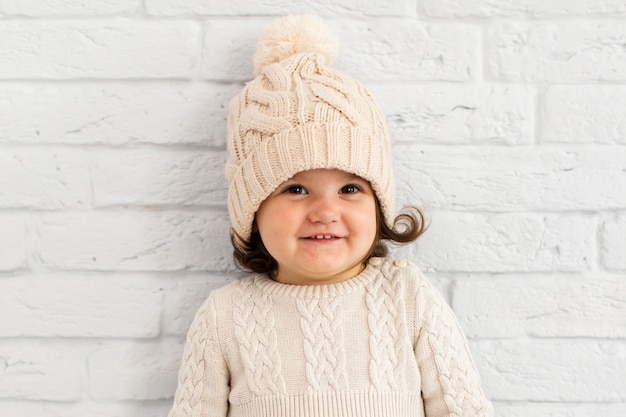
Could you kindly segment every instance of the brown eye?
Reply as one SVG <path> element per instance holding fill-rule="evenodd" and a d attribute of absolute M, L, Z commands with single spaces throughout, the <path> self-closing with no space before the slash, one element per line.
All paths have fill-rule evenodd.
<path fill-rule="evenodd" d="M 306 194 L 306 191 L 304 187 L 300 185 L 296 184 L 295 185 L 291 185 L 285 188 L 284 192 L 290 194 Z"/>
<path fill-rule="evenodd" d="M 354 194 L 362 190 L 355 184 L 348 184 L 344 186 L 343 186 L 340 191 L 341 194 Z"/>

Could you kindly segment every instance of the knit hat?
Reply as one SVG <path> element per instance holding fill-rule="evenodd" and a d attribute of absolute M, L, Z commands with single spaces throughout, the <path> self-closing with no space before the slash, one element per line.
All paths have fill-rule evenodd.
<path fill-rule="evenodd" d="M 336 54 L 337 44 L 332 34 L 319 18 L 312 16 L 288 16 L 269 24 L 260 37 L 255 58 L 255 76 L 231 102 L 229 108 L 227 142 L 229 157 L 226 167 L 226 176 L 229 181 L 228 206 L 232 229 L 237 238 L 249 241 L 255 214 L 261 204 L 279 185 L 299 172 L 316 169 L 338 169 L 357 175 L 370 182 L 379 201 L 386 224 L 393 225 L 394 196 L 395 188 L 391 163 L 390 142 L 382 111 L 371 95 L 362 84 L 330 67 Z"/>

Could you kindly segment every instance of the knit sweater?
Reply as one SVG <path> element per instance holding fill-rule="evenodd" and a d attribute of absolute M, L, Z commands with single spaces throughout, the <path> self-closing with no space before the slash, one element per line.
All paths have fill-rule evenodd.
<path fill-rule="evenodd" d="M 231 283 L 212 292 L 197 313 L 188 334 L 174 402 L 168 417 L 389 417 L 492 416 L 493 412 L 481 389 L 478 372 L 472 361 L 465 338 L 450 308 L 414 265 L 407 261 L 373 258 L 359 275 L 349 280 L 330 285 L 304 286 L 281 284 L 263 275 Z"/>

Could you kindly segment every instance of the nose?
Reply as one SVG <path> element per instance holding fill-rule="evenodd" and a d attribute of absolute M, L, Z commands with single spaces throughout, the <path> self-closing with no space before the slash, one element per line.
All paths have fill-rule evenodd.
<path fill-rule="evenodd" d="M 336 202 L 331 197 L 325 196 L 319 196 L 312 201 L 307 218 L 310 222 L 315 223 L 329 224 L 338 220 L 339 216 L 339 208 Z"/>

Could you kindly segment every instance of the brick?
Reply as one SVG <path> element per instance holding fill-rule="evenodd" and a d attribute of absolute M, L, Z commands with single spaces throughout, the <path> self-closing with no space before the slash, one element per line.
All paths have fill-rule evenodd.
<path fill-rule="evenodd" d="M 369 22 L 355 21 L 333 25 L 341 46 L 336 67 L 362 81 L 388 80 L 427 81 L 470 81 L 477 76 L 481 51 L 481 36 L 478 27 L 466 25 L 440 24 L 422 25 L 410 20 L 381 20 Z"/>
<path fill-rule="evenodd" d="M 160 319 L 163 296 L 157 284 L 146 282 L 129 276 L 81 277 L 68 275 L 58 276 L 24 276 L 0 280 L 0 317 L 11 317 L 11 319 L 0 322 L 0 337 L 156 337 L 160 331 Z"/>
<path fill-rule="evenodd" d="M 376 21 L 329 21 L 328 25 L 332 28 L 341 46 L 335 67 L 362 81 L 373 80 L 409 80 L 420 81 L 429 80 L 466 81 L 473 78 L 477 70 L 480 53 L 480 34 L 476 27 L 461 25 L 417 25 L 414 21 L 393 19 Z M 209 23 L 204 38 L 202 75 L 205 79 L 218 80 L 248 80 L 252 78 L 252 60 L 260 30 L 269 20 L 217 20 Z"/>
<path fill-rule="evenodd" d="M 556 86 L 549 88 L 546 92 L 541 136 L 542 142 L 567 143 L 626 144 L 626 122 L 623 116 L 626 112 L 626 88 L 618 85 L 598 85 L 590 86 L 578 85 L 574 86 Z"/>
<path fill-rule="evenodd" d="M 592 403 L 586 404 L 578 402 L 570 403 L 548 403 L 496 404 L 494 408 L 496 412 L 495 417 L 525 417 L 529 416 L 538 417 L 587 417 L 591 416 L 614 417 L 623 417 L 626 409 L 626 403 Z"/>
<path fill-rule="evenodd" d="M 229 237 L 229 225 L 227 213 L 220 211 L 186 212 L 148 212 L 114 211 L 108 212 L 53 213 L 42 214 L 35 224 L 40 263 L 49 268 L 71 270 L 131 271 L 232 270 L 232 258 Z"/>
<path fill-rule="evenodd" d="M 27 253 L 26 242 L 26 224 L 21 216 L 0 213 L 0 271 L 8 271 L 18 269 L 25 267 L 27 263 L 26 258 Z"/>
<path fill-rule="evenodd" d="M 263 26 L 269 21 L 256 19 L 250 20 L 232 20 L 216 20 L 208 22 L 203 36 L 201 72 L 203 78 L 213 80 L 234 80 L 245 81 L 253 78 L 253 56 L 255 52 L 259 34 Z"/>
<path fill-rule="evenodd" d="M 416 14 L 415 1 L 389 0 L 382 1 L 368 0 L 363 1 L 351 0 L 341 0 L 330 2 L 323 2 L 317 1 L 300 4 L 285 0 L 272 1 L 266 0 L 251 2 L 247 0 L 236 0 L 228 2 L 208 2 L 204 0 L 146 0 L 146 9 L 149 14 L 158 16 L 203 15 L 219 16 L 226 15 L 232 16 L 259 15 L 284 15 L 288 9 L 289 14 L 301 14 L 312 13 L 331 17 L 345 15 L 361 16 L 365 15 L 376 16 L 411 16 Z"/>
<path fill-rule="evenodd" d="M 7 399 L 41 400 L 58 401 L 75 401 L 81 399 L 82 382 L 81 356 L 67 345 L 45 341 L 3 340 L 0 344 L 0 398 Z"/>
<path fill-rule="evenodd" d="M 513 82 L 547 82 L 626 81 L 626 52 L 623 47 L 626 37 L 626 24 L 622 21 L 587 21 L 583 22 L 507 23 L 494 25 L 487 33 L 487 58 L 490 74 L 498 80 Z"/>
<path fill-rule="evenodd" d="M 601 253 L 601 261 L 603 266 L 608 269 L 626 271 L 626 214 L 618 214 L 604 222 L 601 229 L 601 237 L 600 241 Z"/>
<path fill-rule="evenodd" d="M 145 82 L 129 84 L 114 83 L 51 83 L 35 84 L 13 83 L 0 86 L 0 122 L 4 128 L 0 131 L 0 142 L 14 143 L 115 144 L 142 143 L 169 144 L 187 144 L 225 147 L 227 104 L 241 86 L 167 82 Z"/>
<path fill-rule="evenodd" d="M 512 86 L 494 86 L 486 87 L 459 85 L 439 85 L 433 86 L 372 84 L 370 90 L 381 106 L 386 116 L 392 140 L 396 142 L 411 142 L 441 144 L 499 144 L 514 145 L 531 143 L 534 134 L 533 119 L 533 94 L 529 89 Z"/>
<path fill-rule="evenodd" d="M 622 372 L 626 365 L 626 352 L 622 341 L 564 339 L 560 340 L 517 339 L 498 341 L 483 341 L 471 344 L 473 355 L 481 374 L 484 390 L 491 399 L 501 401 L 556 402 L 622 402 L 626 400 L 623 388 L 626 384 L 626 373 Z"/>
<path fill-rule="evenodd" d="M 223 205 L 227 197 L 227 183 L 224 175 L 225 153 L 219 152 L 192 150 L 172 150 L 121 149 L 117 150 L 102 150 L 95 156 L 93 170 L 94 206 L 132 205 Z"/>
<path fill-rule="evenodd" d="M 0 208 L 23 208 L 56 209 L 71 207 L 83 207 L 91 202 L 91 194 L 89 176 L 89 159 L 83 150 L 20 147 L 19 148 L 3 150 L 0 154 Z"/>
<path fill-rule="evenodd" d="M 612 16 L 626 13 L 626 6 L 622 0 L 604 0 L 600 2 L 591 2 L 584 0 L 553 0 L 549 1 L 533 0 L 524 0 L 513 2 L 495 2 L 487 0 L 424 0 L 423 7 L 425 14 L 430 17 L 456 18 L 463 17 L 522 17 L 526 16 L 539 17 L 569 15 L 579 15 L 583 16 L 604 14 Z"/>
<path fill-rule="evenodd" d="M 432 209 L 491 211 L 559 211 L 620 209 L 626 207 L 626 195 L 623 191 L 626 186 L 626 148 L 618 146 L 594 147 L 590 146 L 546 147 L 434 147 L 400 144 L 393 147 L 400 200 Z"/>
<path fill-rule="evenodd" d="M 83 78 L 189 78 L 195 74 L 198 47 L 199 27 L 193 22 L 161 21 L 133 21 L 125 19 L 114 20 L 41 22 L 30 20 L 5 22 L 0 28 L 0 62 L 5 63 L 0 68 L 0 79 L 60 79 Z"/>
<path fill-rule="evenodd" d="M 87 416 L 94 417 L 161 417 L 166 416 L 171 406 L 171 401 L 152 401 L 130 402 L 108 403 L 92 402 L 86 401 L 74 403 L 50 402 L 2 401 L 0 404 L 0 414 L 4 417 L 19 417 L 26 416 L 49 417 L 83 417 Z"/>
<path fill-rule="evenodd" d="M 534 213 L 530 214 L 506 213 L 483 214 L 452 212 L 435 212 L 429 216 L 431 221 L 430 228 L 416 244 L 401 249 L 399 253 L 419 261 L 423 268 L 440 272 L 530 272 L 553 271 L 577 271 L 589 269 L 594 246 L 596 223 L 592 217 L 563 213 L 556 215 Z"/>
<path fill-rule="evenodd" d="M 546 337 L 577 337 L 626 338 L 626 282 L 615 277 L 599 275 L 575 278 L 570 276 L 564 277 L 542 276 L 533 277 L 521 276 L 498 278 L 457 280 L 453 287 L 452 306 L 467 336 L 471 338 L 510 338 L 523 336 Z"/>
<path fill-rule="evenodd" d="M 0 6 L 0 16 L 30 16 L 35 17 L 58 16 L 99 16 L 133 12 L 137 10 L 139 6 L 139 0 L 98 0 L 86 2 L 79 0 L 65 0 L 61 2 L 53 0 L 3 0 Z"/>
<path fill-rule="evenodd" d="M 176 389 L 177 383 L 177 376 L 183 349 L 183 340 L 166 340 L 157 343 L 144 344 L 138 343 L 117 343 L 94 352 L 89 358 L 89 373 L 90 391 L 93 398 L 100 400 L 145 400 L 168 399 L 172 397 Z"/>

